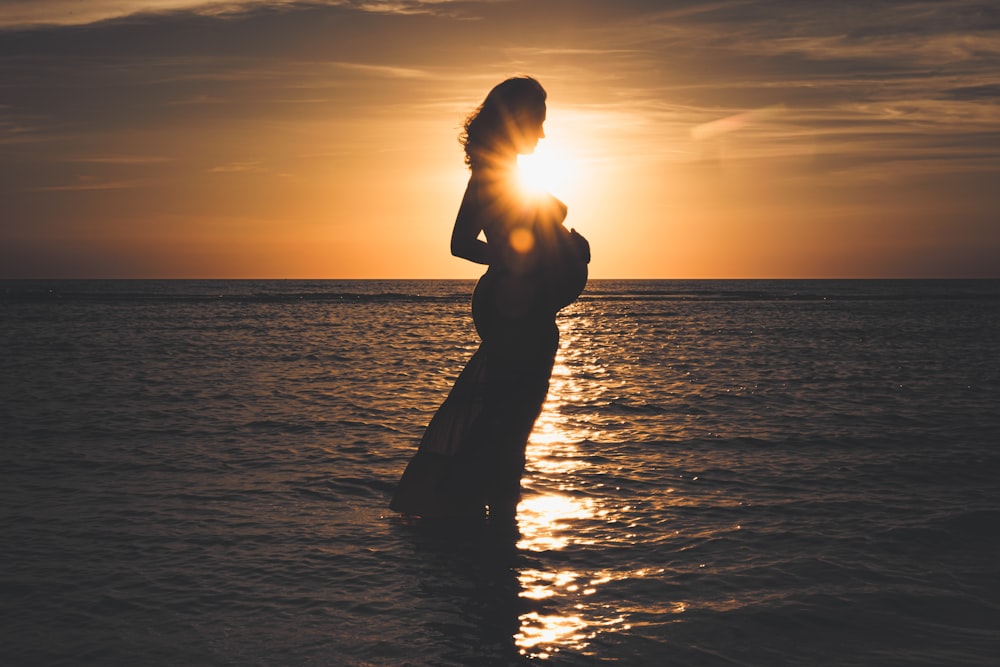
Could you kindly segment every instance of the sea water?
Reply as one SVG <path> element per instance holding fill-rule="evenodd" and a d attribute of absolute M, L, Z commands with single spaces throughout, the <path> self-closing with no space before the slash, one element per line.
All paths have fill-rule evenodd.
<path fill-rule="evenodd" d="M 546 405 L 530 441 L 517 529 L 485 523 L 422 522 L 393 515 L 386 506 L 427 422 L 478 343 L 468 310 L 472 283 L 463 281 L 9 281 L 0 284 L 0 664 L 9 665 L 719 665 L 997 665 L 1000 648 L 1000 281 L 592 281 L 583 297 L 560 315 L 561 345 Z"/>

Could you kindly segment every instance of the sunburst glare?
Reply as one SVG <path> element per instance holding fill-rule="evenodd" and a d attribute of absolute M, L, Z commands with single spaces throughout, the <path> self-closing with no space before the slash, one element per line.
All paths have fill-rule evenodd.
<path fill-rule="evenodd" d="M 579 166 L 581 161 L 573 158 L 572 153 L 544 138 L 532 154 L 518 155 L 518 184 L 526 193 L 533 194 L 550 193 L 564 200 L 570 198 L 580 189 L 583 173 Z"/>

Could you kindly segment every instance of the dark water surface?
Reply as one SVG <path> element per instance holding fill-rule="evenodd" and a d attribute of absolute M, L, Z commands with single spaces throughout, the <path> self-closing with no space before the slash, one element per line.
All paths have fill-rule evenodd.
<path fill-rule="evenodd" d="M 0 281 L 0 663 L 7 665 L 593 665 L 997 665 L 1000 648 L 1000 284 L 995 281 L 597 281 L 560 319 L 562 341 L 548 402 L 532 438 L 517 531 L 481 524 L 428 524 L 395 518 L 385 506 L 421 432 L 477 343 L 467 307 L 472 284 L 464 281 Z"/>

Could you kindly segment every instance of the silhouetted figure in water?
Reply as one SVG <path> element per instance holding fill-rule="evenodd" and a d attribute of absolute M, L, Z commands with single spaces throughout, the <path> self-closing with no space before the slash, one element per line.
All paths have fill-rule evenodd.
<path fill-rule="evenodd" d="M 531 153 L 544 134 L 546 92 L 535 79 L 521 76 L 508 79 L 496 86 L 466 122 L 461 137 L 471 175 L 456 220 L 451 240 L 452 254 L 489 267 L 477 283 L 472 300 L 473 319 L 482 342 L 425 431 L 418 451 L 403 474 L 390 508 L 402 513 L 427 517 L 484 517 L 514 517 L 518 503 L 527 441 L 547 393 L 559 337 L 555 314 L 577 298 L 586 285 L 590 246 L 582 236 L 562 226 L 568 208 L 552 195 L 527 195 L 517 184 L 517 155 Z"/>

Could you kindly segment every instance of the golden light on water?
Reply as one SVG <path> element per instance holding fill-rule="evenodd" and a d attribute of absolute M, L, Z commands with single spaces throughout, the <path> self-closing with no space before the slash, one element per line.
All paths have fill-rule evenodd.
<path fill-rule="evenodd" d="M 591 518 L 595 516 L 594 503 L 591 499 L 579 499 L 554 494 L 529 497 L 521 501 L 518 510 L 518 520 L 521 537 L 517 548 L 530 551 L 546 551 L 563 549 L 570 544 L 570 532 L 566 523 L 573 520 Z M 585 542 L 585 539 L 573 539 L 578 543 Z"/>
<path fill-rule="evenodd" d="M 600 635 L 630 630 L 629 619 L 634 615 L 662 614 L 675 616 L 687 612 L 685 601 L 669 601 L 650 609 L 622 606 L 622 590 L 665 576 L 665 568 L 645 567 L 591 570 L 582 565 L 577 555 L 604 543 L 624 544 L 633 538 L 630 499 L 598 492 L 600 471 L 591 474 L 586 443 L 601 439 L 600 427 L 574 419 L 572 406 L 587 400 L 593 389 L 591 378 L 602 376 L 600 362 L 580 352 L 587 348 L 578 338 L 596 325 L 584 316 L 560 318 L 561 352 L 552 374 L 548 399 L 532 433 L 527 452 L 527 465 L 523 481 L 524 495 L 518 508 L 519 550 L 533 554 L 531 567 L 518 568 L 519 593 L 527 610 L 518 617 L 518 630 L 513 639 L 520 653 L 529 659 L 547 660 L 567 649 L 585 654 L 588 646 Z M 555 552 L 562 552 L 556 560 L 547 557 Z"/>
<path fill-rule="evenodd" d="M 557 363 L 553 371 L 548 400 L 535 426 L 527 452 L 528 462 L 524 484 L 526 492 L 518 508 L 519 550 L 541 554 L 566 550 L 575 546 L 593 544 L 597 538 L 595 530 L 602 522 L 614 520 L 615 508 L 603 506 L 598 498 L 578 492 L 579 472 L 587 464 L 578 444 L 592 435 L 580 426 L 571 424 L 560 408 L 587 390 L 565 363 Z M 519 616 L 519 630 L 513 637 L 521 654 L 534 659 L 547 659 L 564 649 L 582 650 L 599 634 L 627 629 L 626 618 L 616 606 L 599 600 L 601 587 L 619 580 L 644 575 L 638 572 L 580 571 L 571 568 L 557 569 L 523 568 L 518 571 L 521 598 L 532 601 L 531 610 Z M 564 330 L 572 325 L 562 321 L 563 336 L 572 338 L 572 333 Z"/>
<path fill-rule="evenodd" d="M 587 641 L 597 635 L 590 628 L 590 624 L 578 616 L 544 615 L 534 612 L 521 616 L 521 630 L 515 637 L 516 644 L 520 647 L 520 654 L 542 659 L 550 658 L 550 653 L 559 651 L 562 647 L 580 649 L 587 645 Z"/>

